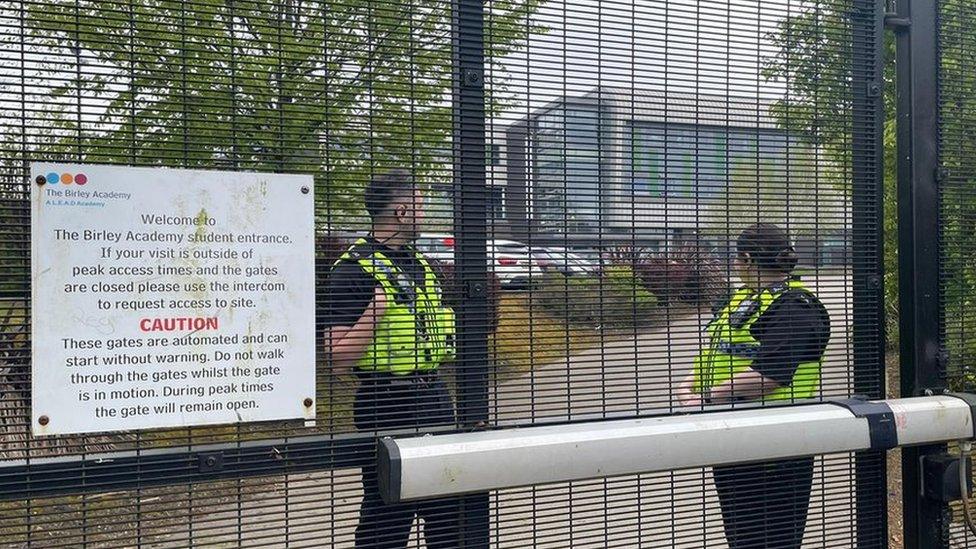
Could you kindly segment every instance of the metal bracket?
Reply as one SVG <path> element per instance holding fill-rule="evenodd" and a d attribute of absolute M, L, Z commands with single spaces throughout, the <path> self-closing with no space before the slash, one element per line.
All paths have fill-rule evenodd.
<path fill-rule="evenodd" d="M 483 78 L 481 70 L 470 68 L 462 70 L 462 85 L 465 87 L 477 87 L 483 85 Z"/>
<path fill-rule="evenodd" d="M 894 13 L 886 13 L 884 17 L 884 28 L 897 32 L 905 31 L 911 28 L 911 19 L 907 17 L 903 17 Z"/>
<path fill-rule="evenodd" d="M 466 296 L 469 298 L 479 298 L 487 296 L 487 284 L 483 281 L 471 281 L 469 280 L 466 285 Z"/>
<path fill-rule="evenodd" d="M 223 470 L 223 452 L 206 452 L 198 454 L 198 464 L 200 473 L 207 473 Z"/>
<path fill-rule="evenodd" d="M 832 401 L 828 402 L 846 408 L 856 417 L 867 419 L 868 423 L 870 440 L 872 450 L 887 450 L 898 446 L 897 428 L 892 410 L 886 402 L 873 402 L 862 396 L 856 395 L 850 399 Z"/>
<path fill-rule="evenodd" d="M 875 98 L 881 96 L 882 88 L 880 84 L 876 81 L 869 81 L 866 85 L 866 96 L 870 98 Z"/>

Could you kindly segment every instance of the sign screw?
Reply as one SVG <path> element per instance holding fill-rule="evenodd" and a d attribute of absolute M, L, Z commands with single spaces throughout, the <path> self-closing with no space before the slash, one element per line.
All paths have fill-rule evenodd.
<path fill-rule="evenodd" d="M 38 422 L 41 426 L 45 426 L 49 424 L 49 418 L 47 415 L 43 415 L 38 418 Z"/>
<path fill-rule="evenodd" d="M 301 189 L 301 193 L 304 194 L 308 194 L 310 191 L 309 187 L 305 186 L 302 186 Z"/>
<path fill-rule="evenodd" d="M 46 182 L 46 177 L 43 175 L 38 175 L 35 179 L 35 183 L 39 185 L 44 185 Z"/>
<path fill-rule="evenodd" d="M 313 400 L 310 398 L 305 398 L 303 402 L 304 406 L 307 407 L 311 407 L 313 404 Z"/>

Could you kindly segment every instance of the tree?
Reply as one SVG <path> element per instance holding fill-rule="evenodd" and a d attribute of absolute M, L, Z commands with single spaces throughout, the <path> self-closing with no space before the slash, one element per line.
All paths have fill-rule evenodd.
<path fill-rule="evenodd" d="M 973 153 L 976 149 L 976 75 L 971 67 L 976 50 L 976 16 L 971 3 L 963 0 L 942 0 L 939 4 L 939 49 L 940 53 L 939 82 L 941 163 L 948 175 L 941 183 L 941 229 L 940 234 L 943 258 L 941 278 L 945 308 L 945 341 L 949 357 L 948 370 L 957 381 L 956 390 L 971 390 L 976 379 L 973 368 L 976 363 L 976 245 L 976 179 L 976 165 L 973 161 Z"/>
<path fill-rule="evenodd" d="M 739 158 L 731 162 L 727 186 L 716 200 L 710 203 L 708 218 L 709 232 L 733 238 L 749 225 L 760 221 L 774 223 L 787 228 L 794 237 L 843 230 L 848 214 L 847 200 L 842 193 L 823 193 L 825 174 L 814 173 L 818 160 L 811 145 L 799 139 L 791 139 L 790 145 L 781 156 L 747 159 Z"/>
<path fill-rule="evenodd" d="M 970 2 L 963 0 L 943 0 L 939 5 L 940 91 L 941 163 L 950 176 L 941 183 L 940 235 L 943 264 L 941 279 L 943 289 L 946 349 L 950 360 L 948 367 L 950 374 L 967 373 L 966 382 L 971 384 L 969 371 L 976 358 L 976 254 L 972 242 L 976 241 L 976 167 L 970 159 L 976 147 L 976 80 L 970 63 L 976 51 L 976 18 Z M 850 118 L 851 74 L 849 45 L 850 30 L 844 5 L 827 4 L 786 19 L 770 37 L 779 47 L 778 55 L 766 60 L 765 75 L 767 79 L 783 79 L 790 83 L 790 93 L 778 106 L 780 124 L 785 126 L 798 125 L 813 131 L 835 158 L 843 159 L 850 139 L 842 127 L 830 125 L 821 113 L 836 113 Z M 897 344 L 897 180 L 896 173 L 894 36 L 887 33 L 883 47 L 884 76 L 883 95 L 886 118 L 884 132 L 884 224 L 885 304 L 888 315 L 888 343 Z M 831 114 L 829 120 L 840 120 Z"/>
<path fill-rule="evenodd" d="M 358 190 L 372 170 L 407 165 L 429 180 L 449 178 L 451 152 L 451 10 L 437 0 L 191 0 L 134 0 L 94 1 L 58 0 L 27 5 L 26 19 L 28 70 L 41 74 L 25 103 L 41 117 L 53 136 L 29 150 L 30 156 L 109 163 L 210 168 L 218 167 L 315 173 L 323 223 L 340 225 L 359 210 Z M 496 0 L 487 5 L 486 52 L 490 63 L 521 47 L 529 33 L 541 30 L 528 21 L 542 0 Z M 493 81 L 488 111 L 498 110 L 504 104 L 505 82 Z"/>
<path fill-rule="evenodd" d="M 851 164 L 852 138 L 850 125 L 853 115 L 853 45 L 850 2 L 829 0 L 820 2 L 797 14 L 786 18 L 766 37 L 776 46 L 777 52 L 764 60 L 762 75 L 768 81 L 786 82 L 787 94 L 773 107 L 773 113 L 780 126 L 791 132 L 799 132 L 808 136 L 821 152 L 824 161 L 834 166 L 831 185 L 837 190 L 847 195 L 851 193 L 848 176 Z M 897 250 L 897 182 L 895 170 L 894 133 L 895 102 L 894 37 L 888 32 L 883 41 L 883 80 L 882 93 L 885 116 L 883 213 L 884 217 L 884 298 L 887 315 L 887 338 L 890 345 L 897 347 L 898 305 Z"/>

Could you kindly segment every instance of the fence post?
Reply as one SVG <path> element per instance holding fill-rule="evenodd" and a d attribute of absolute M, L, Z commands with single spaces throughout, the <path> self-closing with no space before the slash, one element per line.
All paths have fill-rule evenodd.
<path fill-rule="evenodd" d="M 883 130 L 884 124 L 882 54 L 884 31 L 884 4 L 873 0 L 855 0 L 852 33 L 853 134 L 852 138 L 853 204 L 853 248 L 857 253 L 852 255 L 853 285 L 853 393 L 874 398 L 885 398 L 884 354 L 885 350 L 883 264 Z M 864 549 L 887 547 L 887 497 L 885 452 L 866 451 L 855 453 L 857 548 Z"/>
<path fill-rule="evenodd" d="M 898 166 L 900 353 L 901 395 L 907 397 L 944 391 L 946 382 L 940 358 L 941 299 L 939 284 L 940 265 L 939 230 L 940 207 L 937 177 L 938 158 L 938 55 L 937 0 L 897 0 L 897 16 L 908 23 L 897 34 L 897 130 Z M 926 549 L 947 547 L 945 507 L 924 499 L 920 492 L 921 480 L 920 460 L 923 456 L 945 451 L 945 444 L 902 449 L 905 543 L 907 549 Z"/>
<path fill-rule="evenodd" d="M 485 107 L 484 6 L 482 0 L 453 0 L 452 6 L 453 96 L 453 125 L 454 231 L 456 251 L 454 274 L 458 287 L 464 294 L 457 312 L 457 376 L 459 420 L 464 427 L 472 427 L 488 420 L 488 333 L 489 327 L 487 241 L 487 197 L 486 164 L 487 160 Z M 464 548 L 487 547 L 489 538 L 489 495 L 484 493 L 465 496 L 461 504 L 461 528 Z"/>

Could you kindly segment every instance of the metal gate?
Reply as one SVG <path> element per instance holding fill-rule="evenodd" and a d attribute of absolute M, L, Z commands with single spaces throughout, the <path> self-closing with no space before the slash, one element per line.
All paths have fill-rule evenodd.
<path fill-rule="evenodd" d="M 919 5 L 922 14 L 933 13 L 935 34 L 930 54 L 927 40 L 923 42 L 923 55 L 937 58 L 932 75 L 924 70 L 922 77 L 935 82 L 936 95 L 931 97 L 936 115 L 922 135 L 935 151 L 934 191 L 931 202 L 926 198 L 921 201 L 938 212 L 939 242 L 939 265 L 937 294 L 940 298 L 938 313 L 939 332 L 926 337 L 938 338 L 939 356 L 934 360 L 920 361 L 920 371 L 930 372 L 923 377 L 937 376 L 936 389 L 946 386 L 953 390 L 973 390 L 974 317 L 972 309 L 974 249 L 970 237 L 974 221 L 973 196 L 972 131 L 976 124 L 971 108 L 974 84 L 970 55 L 976 45 L 972 24 L 974 20 L 969 6 L 956 2 L 943 0 Z M 961 507 L 953 507 L 928 514 L 941 531 L 938 547 L 973 547 L 976 541 L 962 520 Z"/>
<path fill-rule="evenodd" d="M 352 547 L 362 495 L 361 468 L 374 462 L 377 436 L 698 412 L 675 396 L 701 347 L 713 305 L 736 287 L 735 238 L 753 222 L 776 223 L 794 239 L 800 279 L 824 302 L 832 322 L 818 398 L 885 397 L 882 237 L 882 5 L 870 0 L 745 0 L 737 2 L 578 0 L 281 0 L 121 0 L 109 2 L 24 0 L 0 5 L 0 175 L 2 179 L 0 430 L 0 545 L 15 547 L 143 547 L 207 546 Z M 350 300 L 331 284 L 332 265 L 351 242 L 371 230 L 362 194 L 367 181 L 392 169 L 407 169 L 425 190 L 426 220 L 415 246 L 434 263 L 457 318 L 457 360 L 443 367 L 458 418 L 399 431 L 358 431 L 353 423 L 356 378 L 330 369 L 323 348 L 317 349 L 316 426 L 278 422 L 55 437 L 31 436 L 30 231 L 29 164 L 38 161 L 314 175 L 318 339 Z M 538 486 L 465 496 L 454 503 L 464 547 L 727 547 L 710 469 L 698 469 Z M 886 462 L 883 452 L 818 456 L 803 537 L 803 547 L 887 547 Z M 965 341 L 965 306 L 946 329 L 947 341 Z M 943 240 L 970 241 L 963 224 L 944 226 Z M 419 522 L 410 530 L 409 547 L 426 546 Z"/>

